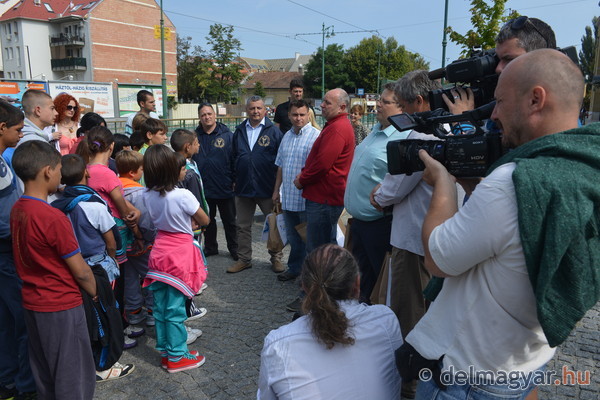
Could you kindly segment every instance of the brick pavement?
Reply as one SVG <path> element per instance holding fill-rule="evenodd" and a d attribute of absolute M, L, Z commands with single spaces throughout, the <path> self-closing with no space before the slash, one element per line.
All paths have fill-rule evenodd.
<path fill-rule="evenodd" d="M 232 262 L 222 244 L 220 256 L 209 257 L 208 287 L 202 295 L 196 298 L 197 304 L 208 309 L 206 316 L 189 324 L 193 327 L 203 329 L 203 335 L 189 348 L 198 351 L 208 359 L 199 369 L 170 374 L 159 367 L 159 355 L 154 351 L 154 328 L 149 328 L 147 334 L 140 338 L 138 347 L 125 352 L 120 362 L 136 364 L 136 369 L 132 375 L 121 380 L 97 384 L 95 399 L 109 400 L 160 399 L 255 399 L 263 339 L 269 331 L 291 321 L 291 314 L 285 310 L 285 305 L 294 299 L 298 289 L 293 283 L 276 281 L 276 275 L 270 269 L 269 257 L 264 243 L 255 241 L 253 245 L 255 262 L 252 269 L 236 274 L 226 274 L 225 270 Z M 540 399 L 569 399 L 600 400 L 600 303 L 586 315 L 568 340 L 561 346 L 548 366 L 548 370 L 560 370 L 564 364 L 574 371 L 591 370 L 591 386 L 546 386 L 540 388 Z M 258 238 L 263 223 L 255 223 L 253 237 Z M 222 229 L 219 225 L 219 243 L 225 243 Z"/>

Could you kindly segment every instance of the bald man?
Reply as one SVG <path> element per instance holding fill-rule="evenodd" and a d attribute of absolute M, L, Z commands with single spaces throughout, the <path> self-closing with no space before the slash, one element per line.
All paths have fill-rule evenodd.
<path fill-rule="evenodd" d="M 336 225 L 344 206 L 344 195 L 348 176 L 354 153 L 354 132 L 348 118 L 349 98 L 348 94 L 342 89 L 337 88 L 326 92 L 321 105 L 322 113 L 327 122 L 318 138 L 314 143 L 306 161 L 305 166 L 294 182 L 297 188 L 303 190 L 302 197 L 306 198 L 307 232 L 306 252 L 309 253 L 320 245 L 328 243 L 335 243 L 336 237 Z"/>
<path fill-rule="evenodd" d="M 426 167 L 422 178 L 434 188 L 431 204 L 423 225 L 422 235 L 425 251 L 425 265 L 432 275 L 446 278 L 442 290 L 425 315 L 406 338 L 406 343 L 397 352 L 398 365 L 405 381 L 417 376 L 418 369 L 410 369 L 418 359 L 434 373 L 422 373 L 415 398 L 440 399 L 463 398 L 476 387 L 487 395 L 486 399 L 505 398 L 507 393 L 524 399 L 541 381 L 510 381 L 517 374 L 541 377 L 543 368 L 554 355 L 555 347 L 564 341 L 579 319 L 597 302 L 600 250 L 597 231 L 592 228 L 600 219 L 595 201 L 599 198 L 600 132 L 599 124 L 577 129 L 577 119 L 583 96 L 584 80 L 579 68 L 567 57 L 555 50 L 543 49 L 522 55 L 508 64 L 500 77 L 496 92 L 497 104 L 492 117 L 501 129 L 504 143 L 514 149 L 497 162 L 462 209 L 457 209 L 455 180 L 440 163 L 421 151 L 420 156 Z M 487 384 L 476 384 L 472 379 L 487 377 Z"/>

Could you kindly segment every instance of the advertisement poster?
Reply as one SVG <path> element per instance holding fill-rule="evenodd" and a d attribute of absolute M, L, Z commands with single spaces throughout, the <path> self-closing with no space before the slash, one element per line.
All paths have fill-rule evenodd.
<path fill-rule="evenodd" d="M 46 82 L 42 81 L 0 81 L 0 99 L 7 101 L 10 104 L 16 107 L 21 107 L 21 101 L 23 93 L 29 89 L 34 89 L 41 90 L 47 92 L 48 90 Z"/>
<path fill-rule="evenodd" d="M 49 93 L 53 98 L 63 92 L 71 95 L 77 99 L 82 109 L 82 113 L 90 112 L 94 112 L 105 118 L 114 118 L 115 114 L 113 96 L 112 84 L 108 83 L 58 82 L 49 82 Z"/>
<path fill-rule="evenodd" d="M 140 107 L 137 103 L 137 92 L 143 89 L 147 90 L 153 93 L 156 103 L 156 111 L 160 116 L 162 113 L 162 101 L 163 103 L 162 89 L 160 86 L 140 85 L 124 85 L 118 84 L 118 91 L 119 116 L 123 117 L 139 111 Z"/>

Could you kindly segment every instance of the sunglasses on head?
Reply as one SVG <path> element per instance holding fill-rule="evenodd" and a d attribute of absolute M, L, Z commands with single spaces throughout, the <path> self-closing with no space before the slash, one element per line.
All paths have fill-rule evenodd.
<path fill-rule="evenodd" d="M 548 41 L 546 37 L 541 33 L 535 25 L 532 20 L 531 20 L 526 16 L 521 16 L 506 22 L 508 23 L 505 24 L 509 26 L 511 30 L 522 30 L 525 26 L 528 21 L 529 25 L 543 38 L 546 43 L 547 48 L 548 46 Z"/>
<path fill-rule="evenodd" d="M 67 104 L 66 109 L 70 111 L 74 111 L 78 110 L 78 106 L 74 106 L 68 105 Z"/>

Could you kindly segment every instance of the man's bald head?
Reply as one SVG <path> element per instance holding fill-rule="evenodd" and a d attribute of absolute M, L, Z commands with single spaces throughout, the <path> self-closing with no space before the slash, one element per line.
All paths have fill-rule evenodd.
<path fill-rule="evenodd" d="M 324 95 L 323 101 L 321 105 L 322 113 L 323 117 L 328 121 L 343 113 L 346 113 L 349 107 L 350 100 L 349 96 L 345 90 L 338 88 L 329 91 Z"/>
<path fill-rule="evenodd" d="M 565 110 L 569 109 L 578 115 L 583 100 L 584 90 L 584 78 L 580 69 L 571 59 L 559 51 L 551 49 L 539 49 L 528 53 L 520 57 L 509 64 L 504 72 L 509 72 L 514 75 L 515 83 L 520 90 L 523 95 L 536 86 L 540 86 L 544 88 L 552 100 L 557 100 L 557 105 Z"/>

